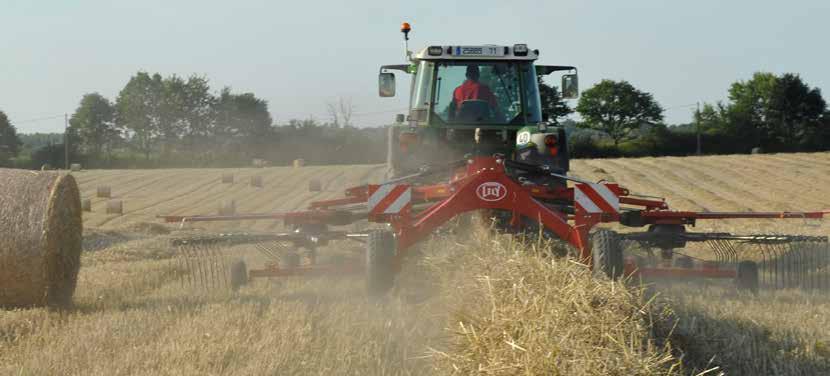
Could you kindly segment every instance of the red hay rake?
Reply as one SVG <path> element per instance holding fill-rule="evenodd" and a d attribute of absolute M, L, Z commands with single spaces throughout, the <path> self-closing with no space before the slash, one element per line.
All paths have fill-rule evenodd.
<path fill-rule="evenodd" d="M 244 263 L 231 266 L 231 283 L 235 289 L 250 278 L 365 273 L 369 292 L 375 295 L 387 292 L 413 245 L 425 239 L 454 217 L 467 212 L 486 209 L 495 215 L 497 227 L 509 232 L 541 227 L 546 235 L 563 240 L 573 246 L 580 260 L 598 273 L 614 278 L 624 275 L 648 278 L 719 278 L 736 280 L 739 288 L 757 290 L 759 286 L 825 288 L 830 286 L 827 269 L 830 259 L 826 237 L 773 235 L 742 235 L 686 232 L 686 227 L 695 225 L 698 220 L 747 219 L 820 219 L 830 212 L 699 212 L 671 210 L 664 199 L 634 195 L 617 183 L 603 182 L 596 183 L 554 173 L 544 168 L 494 156 L 470 158 L 437 168 L 426 168 L 420 173 L 377 185 L 372 184 L 346 189 L 344 198 L 312 202 L 306 211 L 222 216 L 161 216 L 168 223 L 279 219 L 296 231 L 282 234 L 234 234 L 173 240 L 175 245 L 189 245 L 227 243 L 286 243 L 309 250 L 310 265 L 300 265 L 294 257 L 280 256 L 266 249 L 261 251 L 274 261 L 262 268 L 248 271 Z M 366 243 L 365 263 L 336 262 L 329 265 L 316 265 L 316 249 L 330 241 L 348 239 Z M 698 259 L 673 251 L 695 242 L 708 243 L 714 258 Z M 331 231 L 328 227 L 348 225 L 363 220 L 385 224 L 386 228 L 362 232 Z M 646 228 L 646 231 L 619 233 L 605 229 L 591 230 L 600 223 L 617 223 L 629 228 Z M 536 184 L 527 176 L 544 176 L 562 179 L 556 187 Z M 425 177 L 447 172 L 453 176 L 448 182 L 433 184 L 422 183 Z M 624 255 L 624 243 L 638 244 L 643 252 Z M 810 247 L 794 247 L 798 243 L 810 244 Z M 749 245 L 761 249 L 757 252 L 748 250 Z M 573 182 L 568 189 L 565 180 Z"/>

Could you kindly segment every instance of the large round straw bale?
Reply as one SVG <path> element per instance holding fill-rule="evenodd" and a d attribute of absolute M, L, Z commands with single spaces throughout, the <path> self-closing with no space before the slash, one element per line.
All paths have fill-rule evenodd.
<path fill-rule="evenodd" d="M 223 173 L 221 179 L 221 181 L 222 183 L 231 184 L 234 182 L 234 174 L 232 173 Z"/>
<path fill-rule="evenodd" d="M 296 168 L 300 168 L 305 166 L 305 160 L 303 159 L 295 159 L 293 162 L 293 167 Z"/>
<path fill-rule="evenodd" d="M 111 187 L 109 186 L 98 186 L 97 189 L 96 196 L 100 198 L 110 198 L 111 196 Z"/>
<path fill-rule="evenodd" d="M 80 265 L 80 256 L 82 244 L 82 219 L 80 197 L 76 182 L 71 175 L 54 172 L 41 172 L 25 170 L 0 169 L 0 307 L 9 308 L 50 305 L 63 306 L 71 304 Z"/>
<path fill-rule="evenodd" d="M 227 200 L 220 202 L 218 209 L 218 215 L 223 216 L 236 215 L 236 207 L 235 200 Z"/>
<path fill-rule="evenodd" d="M 70 165 L 70 170 L 73 172 L 78 172 L 82 170 L 82 165 L 78 163 L 74 163 Z"/>
<path fill-rule="evenodd" d="M 263 187 L 263 180 L 262 176 L 256 175 L 250 177 L 250 184 L 251 186 L 260 188 Z"/>
<path fill-rule="evenodd" d="M 120 200 L 109 200 L 107 203 L 106 210 L 106 214 L 115 214 L 122 215 L 123 213 L 123 202 Z"/>
<path fill-rule="evenodd" d="M 81 204 L 82 210 L 86 212 L 91 212 L 91 199 L 87 199 L 82 199 Z"/>

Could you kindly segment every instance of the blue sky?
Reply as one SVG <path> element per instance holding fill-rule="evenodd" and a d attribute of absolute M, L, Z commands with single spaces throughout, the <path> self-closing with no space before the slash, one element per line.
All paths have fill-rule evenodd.
<path fill-rule="evenodd" d="M 22 132 L 60 131 L 63 119 L 28 120 L 74 112 L 83 93 L 97 91 L 113 100 L 132 74 L 139 70 L 186 76 L 193 73 L 207 76 L 216 90 L 227 85 L 240 92 L 253 92 L 269 101 L 272 115 L 278 122 L 311 116 L 325 121 L 327 102 L 343 97 L 352 98 L 358 124 L 377 125 L 387 123 L 406 107 L 406 81 L 399 78 L 398 98 L 377 98 L 377 66 L 404 62 L 399 23 L 405 20 L 413 24 L 412 49 L 432 44 L 503 44 L 526 43 L 541 50 L 540 64 L 578 65 L 583 90 L 603 78 L 624 79 L 653 94 L 664 107 L 669 123 L 688 122 L 694 102 L 724 100 L 729 84 L 756 71 L 798 72 L 807 83 L 830 91 L 830 52 L 826 39 L 830 34 L 830 1 L 810 0 L 770 1 L 719 0 L 676 1 L 662 0 L 597 1 L 365 1 L 289 1 L 244 0 L 226 1 L 0 0 L 0 107 Z"/>

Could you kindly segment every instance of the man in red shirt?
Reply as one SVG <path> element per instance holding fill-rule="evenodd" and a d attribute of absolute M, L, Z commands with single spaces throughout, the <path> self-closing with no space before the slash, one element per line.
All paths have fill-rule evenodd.
<path fill-rule="evenodd" d="M 451 111 L 455 118 L 462 118 L 458 120 L 471 117 L 469 112 L 474 112 L 473 119 L 480 121 L 491 116 L 485 112 L 497 113 L 497 98 L 489 87 L 479 82 L 480 73 L 477 65 L 469 65 L 466 69 L 466 80 L 454 90 L 453 97 L 453 107 Z M 473 110 L 465 108 L 470 104 L 464 104 L 465 101 L 474 101 L 483 102 L 489 105 L 489 109 L 483 109 L 479 106 L 477 109 Z"/>

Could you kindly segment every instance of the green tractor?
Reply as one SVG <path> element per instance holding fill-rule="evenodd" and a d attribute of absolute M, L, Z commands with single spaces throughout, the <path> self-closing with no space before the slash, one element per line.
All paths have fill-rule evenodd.
<path fill-rule="evenodd" d="M 379 93 L 382 98 L 395 96 L 395 70 L 411 76 L 409 115 L 397 115 L 396 123 L 388 132 L 387 177 L 391 180 L 416 175 L 430 166 L 438 166 L 461 160 L 470 155 L 501 155 L 511 160 L 545 168 L 556 175 L 566 176 L 569 166 L 566 136 L 563 129 L 549 126 L 547 114 L 542 112 L 538 82 L 538 77 L 564 71 L 561 82 L 562 97 L 568 99 L 578 97 L 578 78 L 575 67 L 535 65 L 540 51 L 530 49 L 524 44 L 509 46 L 485 45 L 454 45 L 430 46 L 416 53 L 410 52 L 405 41 L 408 64 L 381 66 L 379 76 Z M 547 175 L 533 179 L 550 179 L 544 184 L 565 186 L 565 179 Z M 405 22 L 401 30 L 407 42 L 410 28 Z"/>

